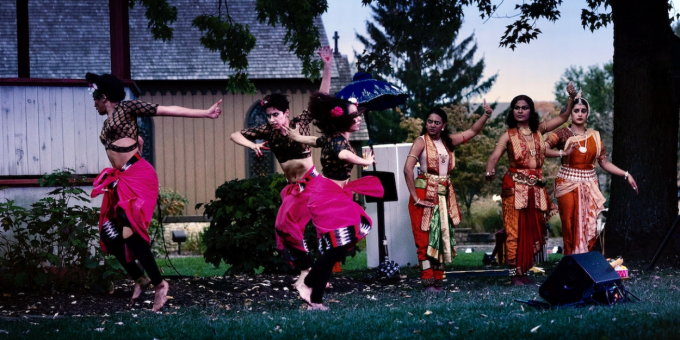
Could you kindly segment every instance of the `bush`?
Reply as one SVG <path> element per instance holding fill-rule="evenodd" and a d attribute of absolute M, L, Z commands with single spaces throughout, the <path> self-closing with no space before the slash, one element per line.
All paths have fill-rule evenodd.
<path fill-rule="evenodd" d="M 15 205 L 13 200 L 0 201 L 0 218 L 4 232 L 0 234 L 0 269 L 3 283 L 19 288 L 42 288 L 50 284 L 68 284 L 72 282 L 79 283 L 98 291 L 108 290 L 112 284 L 112 280 L 118 277 L 120 266 L 116 260 L 106 255 L 99 246 L 98 225 L 99 209 L 69 203 L 90 202 L 87 193 L 76 185 L 84 183 L 82 177 L 76 177 L 73 170 L 68 169 L 43 176 L 38 182 L 40 186 L 53 186 L 57 188 L 27 209 Z M 104 266 L 99 265 L 103 260 Z"/>
<path fill-rule="evenodd" d="M 204 255 L 205 261 L 219 267 L 221 261 L 232 265 L 226 272 L 230 274 L 247 273 L 255 273 L 261 266 L 266 273 L 291 271 L 292 267 L 280 255 L 276 248 L 274 226 L 277 212 L 281 202 L 280 192 L 286 184 L 286 178 L 279 173 L 264 177 L 256 177 L 249 179 L 228 181 L 216 189 L 216 199 L 204 205 L 204 214 L 212 220 L 202 239 L 206 248 Z M 200 208 L 203 204 L 197 204 L 196 209 Z"/>

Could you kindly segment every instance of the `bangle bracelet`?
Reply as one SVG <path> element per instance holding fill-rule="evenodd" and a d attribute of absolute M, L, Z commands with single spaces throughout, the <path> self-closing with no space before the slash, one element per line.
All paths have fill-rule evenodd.
<path fill-rule="evenodd" d="M 420 201 L 420 199 L 418 198 L 414 201 L 414 205 L 417 205 Z"/>
<path fill-rule="evenodd" d="M 559 156 L 560 158 L 563 157 L 562 152 L 562 150 L 559 150 Z"/>
<path fill-rule="evenodd" d="M 629 175 L 629 173 L 627 170 L 624 175 L 624 178 L 626 181 Z"/>

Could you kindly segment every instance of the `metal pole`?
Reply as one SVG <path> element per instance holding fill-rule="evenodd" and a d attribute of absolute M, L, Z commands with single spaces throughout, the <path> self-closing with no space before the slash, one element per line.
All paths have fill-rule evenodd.
<path fill-rule="evenodd" d="M 660 247 L 657 251 L 649 266 L 647 268 L 648 271 L 653 269 L 654 266 L 663 251 L 671 237 L 674 234 L 677 227 L 680 221 L 680 214 L 676 219 L 668 233 L 665 238 Z"/>

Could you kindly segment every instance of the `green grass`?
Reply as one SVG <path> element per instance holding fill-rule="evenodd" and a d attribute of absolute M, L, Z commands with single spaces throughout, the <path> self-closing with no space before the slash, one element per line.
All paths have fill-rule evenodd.
<path fill-rule="evenodd" d="M 300 301 L 269 301 L 263 304 L 249 305 L 233 305 L 229 311 L 222 308 L 185 308 L 166 311 L 170 314 L 157 315 L 146 311 L 135 311 L 103 317 L 51 319 L 45 320 L 0 321 L 0 328 L 10 334 L 0 334 L 0 338 L 53 339 L 249 339 L 433 339 L 450 338 L 483 339 L 495 338 L 510 339 L 678 339 L 680 332 L 680 292 L 676 286 L 680 273 L 677 269 L 664 269 L 651 273 L 633 272 L 634 278 L 626 282 L 627 286 L 645 301 L 614 306 L 598 306 L 576 309 L 538 310 L 518 304 L 512 300 L 537 298 L 537 285 L 509 287 L 507 278 L 472 278 L 448 280 L 446 293 L 435 295 L 421 293 L 419 287 L 395 287 L 391 290 L 353 292 L 346 294 L 330 294 L 327 298 L 339 301 L 328 303 L 331 312 L 308 312 L 299 310 Z M 540 326 L 534 333 L 530 331 Z"/>
<path fill-rule="evenodd" d="M 204 258 L 201 256 L 194 256 L 192 257 L 171 258 L 170 261 L 179 272 L 182 275 L 200 277 L 222 276 L 230 266 L 230 265 L 223 263 L 217 268 L 211 264 L 205 262 Z M 165 259 L 157 259 L 156 262 L 163 270 L 163 275 L 178 275 L 175 271 Z"/>
<path fill-rule="evenodd" d="M 215 268 L 212 264 L 205 263 L 203 257 L 199 256 L 192 257 L 172 258 L 172 263 L 182 275 L 202 277 L 222 276 L 230 266 L 222 263 L 219 268 Z M 447 266 L 447 270 L 455 270 L 480 269 L 484 253 L 480 252 L 476 252 L 470 254 L 460 253 L 454 258 L 452 263 Z M 363 250 L 357 253 L 355 257 L 347 257 L 345 263 L 342 265 L 343 273 L 349 271 L 365 271 L 367 268 L 367 252 Z M 157 259 L 157 263 L 162 267 L 165 275 L 176 275 L 176 273 L 167 263 L 164 259 Z M 554 254 L 550 256 L 551 261 L 558 261 L 561 255 Z M 408 268 L 402 269 L 408 272 Z"/>

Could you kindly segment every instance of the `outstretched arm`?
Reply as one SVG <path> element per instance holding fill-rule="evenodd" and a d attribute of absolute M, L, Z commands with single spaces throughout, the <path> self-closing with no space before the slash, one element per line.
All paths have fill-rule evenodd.
<path fill-rule="evenodd" d="M 339 159 L 347 163 L 364 166 L 368 166 L 374 163 L 378 163 L 374 159 L 374 154 L 372 150 L 370 150 L 365 154 L 363 158 L 358 156 L 350 151 L 346 150 L 342 150 L 338 155 Z"/>
<path fill-rule="evenodd" d="M 601 157 L 598 161 L 601 167 L 606 171 L 614 175 L 621 176 L 625 178 L 631 186 L 634 191 L 635 189 L 636 195 L 638 192 L 638 187 L 632 175 L 625 171 L 619 168 L 614 164 L 607 161 L 606 157 Z"/>
<path fill-rule="evenodd" d="M 268 150 L 270 149 L 264 145 L 268 143 L 266 141 L 258 144 L 253 142 L 249 140 L 239 131 L 238 131 L 231 134 L 230 139 L 237 144 L 252 149 L 256 154 L 258 158 L 263 154 L 261 150 Z"/>
<path fill-rule="evenodd" d="M 539 124 L 539 131 L 544 134 L 555 129 L 567 121 L 571 112 L 573 108 L 573 99 L 577 96 L 573 85 L 571 81 L 570 81 L 567 87 L 567 91 L 569 95 L 567 102 L 567 106 L 565 111 L 560 113 L 558 117 L 553 118 L 548 121 Z"/>
<path fill-rule="evenodd" d="M 156 115 L 159 116 L 188 117 L 186 118 L 208 118 L 215 119 L 219 117 L 221 113 L 221 110 L 219 106 L 222 101 L 221 99 L 207 110 L 195 109 L 188 108 L 179 106 L 158 106 L 156 110 Z"/>
<path fill-rule="evenodd" d="M 299 125 L 294 129 L 284 125 L 283 127 L 285 130 L 288 137 L 294 141 L 307 145 L 314 147 L 318 147 L 317 142 L 318 137 L 312 136 L 304 136 L 299 133 Z"/>
<path fill-rule="evenodd" d="M 495 177 L 495 166 L 505 151 L 506 151 L 507 145 L 509 141 L 509 137 L 506 131 L 500 138 L 498 143 L 497 143 L 496 147 L 488 159 L 485 177 L 487 181 L 492 181 Z"/>
<path fill-rule="evenodd" d="M 321 84 L 319 91 L 326 94 L 330 94 L 331 83 L 332 63 L 333 55 L 333 50 L 328 46 L 319 49 L 317 53 L 320 56 L 324 66 Z"/>
<path fill-rule="evenodd" d="M 454 146 L 459 145 L 466 142 L 474 137 L 480 133 L 493 111 L 491 107 L 487 104 L 484 98 L 483 104 L 483 108 L 485 112 L 471 127 L 471 128 L 460 133 L 451 135 L 450 136 L 452 139 Z"/>
<path fill-rule="evenodd" d="M 571 143 L 568 145 L 566 150 L 555 150 L 550 148 L 550 144 L 546 142 L 545 145 L 546 147 L 545 156 L 549 158 L 560 158 L 571 154 L 574 148 L 575 143 Z"/>

